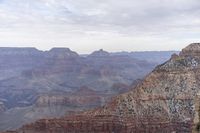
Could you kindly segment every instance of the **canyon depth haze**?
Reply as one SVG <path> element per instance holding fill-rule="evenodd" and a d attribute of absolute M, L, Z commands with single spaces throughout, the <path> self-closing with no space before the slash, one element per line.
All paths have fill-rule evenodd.
<path fill-rule="evenodd" d="M 200 133 L 200 0 L 194 0 L 83 0 L 0 0 L 0 133 Z"/>

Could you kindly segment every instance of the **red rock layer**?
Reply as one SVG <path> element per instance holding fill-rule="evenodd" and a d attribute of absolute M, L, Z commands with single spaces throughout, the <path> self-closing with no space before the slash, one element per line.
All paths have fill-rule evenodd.
<path fill-rule="evenodd" d="M 21 128 L 17 133 L 166 133 L 176 132 L 180 133 L 191 132 L 191 122 L 164 122 L 160 123 L 159 120 L 153 119 L 154 118 L 148 119 L 141 119 L 141 122 L 137 122 L 133 119 L 127 118 L 120 118 L 117 116 L 111 116 L 105 115 L 107 116 L 99 115 L 101 116 L 89 117 L 83 116 L 79 115 L 81 116 L 73 116 L 69 118 L 57 119 L 45 120 L 47 119 L 40 120 L 33 124 L 27 125 Z"/>

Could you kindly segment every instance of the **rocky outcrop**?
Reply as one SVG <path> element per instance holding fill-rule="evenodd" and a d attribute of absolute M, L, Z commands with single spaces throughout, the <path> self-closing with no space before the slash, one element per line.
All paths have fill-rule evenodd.
<path fill-rule="evenodd" d="M 200 94 L 198 93 L 195 99 L 194 108 L 195 106 L 195 112 L 193 122 L 193 131 L 191 132 L 195 133 L 199 133 L 200 129 Z"/>
<path fill-rule="evenodd" d="M 181 56 L 200 56 L 199 50 L 200 48 L 200 43 L 193 43 L 191 44 L 182 50 L 180 53 Z"/>
<path fill-rule="evenodd" d="M 94 51 L 91 55 L 90 53 L 89 57 L 98 57 L 96 58 L 100 57 L 103 57 L 110 56 L 109 52 L 105 51 L 102 49 L 98 50 L 100 51 Z"/>
<path fill-rule="evenodd" d="M 191 44 L 186 49 L 191 49 L 196 48 L 194 52 L 192 51 L 186 54 L 184 49 L 179 56 L 174 56 L 167 62 L 156 67 L 153 72 L 149 74 L 145 79 L 129 92 L 121 95 L 115 98 L 108 104 L 100 108 L 89 111 L 76 115 L 65 117 L 59 119 L 41 120 L 35 123 L 25 126 L 18 130 L 18 133 L 24 132 L 25 133 L 47 133 L 45 132 L 58 133 L 62 132 L 65 133 L 80 133 L 93 132 L 98 133 L 102 132 L 106 133 L 115 132 L 126 133 L 133 132 L 164 133 L 179 132 L 181 133 L 192 132 L 193 121 L 195 112 L 194 103 L 195 105 L 195 98 L 200 89 L 200 57 L 196 53 L 200 52 L 200 44 Z"/>

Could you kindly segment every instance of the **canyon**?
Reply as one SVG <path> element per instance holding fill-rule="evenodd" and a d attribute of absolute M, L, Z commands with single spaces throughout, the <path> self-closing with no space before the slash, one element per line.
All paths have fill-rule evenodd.
<path fill-rule="evenodd" d="M 34 48 L 4 48 L 0 48 L 0 125 L 0 131 L 9 130 L 18 128 L 27 123 L 30 123 L 43 118 L 58 118 L 65 115 L 78 113 L 84 111 L 105 105 L 106 103 L 119 94 L 125 93 L 138 84 L 145 75 L 152 71 L 155 66 L 167 60 L 174 51 L 152 52 L 153 53 L 145 52 L 136 52 L 142 56 L 136 56 L 132 53 L 110 53 L 103 50 L 94 51 L 94 52 L 88 55 L 80 55 L 73 51 L 67 48 L 53 48 L 48 51 L 41 51 Z M 153 56 L 147 56 L 146 59 L 142 55 L 147 53 Z M 156 59 L 161 56 L 160 60 Z M 155 60 L 151 61 L 153 57 Z"/>
<path fill-rule="evenodd" d="M 101 107 L 78 113 L 55 119 L 42 119 L 31 124 L 27 124 L 15 131 L 15 133 L 95 133 L 108 133 L 112 132 L 117 133 L 132 133 L 137 132 L 144 133 L 142 132 L 155 133 L 170 133 L 174 132 L 183 133 L 187 133 L 192 132 L 194 124 L 195 112 L 196 97 L 200 90 L 200 70 L 200 43 L 192 43 L 181 51 L 180 54 L 173 54 L 168 61 L 158 66 L 140 82 L 135 86 L 134 86 L 127 92 L 113 98 L 112 98 L 110 102 Z"/>

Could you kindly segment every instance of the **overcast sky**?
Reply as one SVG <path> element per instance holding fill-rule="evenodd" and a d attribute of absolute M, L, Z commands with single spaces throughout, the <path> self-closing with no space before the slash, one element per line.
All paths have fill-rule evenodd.
<path fill-rule="evenodd" d="M 80 53 L 89 53 L 95 50 L 102 48 L 109 51 L 128 51 L 161 50 L 178 50 L 193 42 L 200 42 L 200 0 L 0 0 L 0 46 L 12 46 L 27 47 L 31 46 L 43 50 L 49 49 L 53 47 L 68 47 Z"/>

